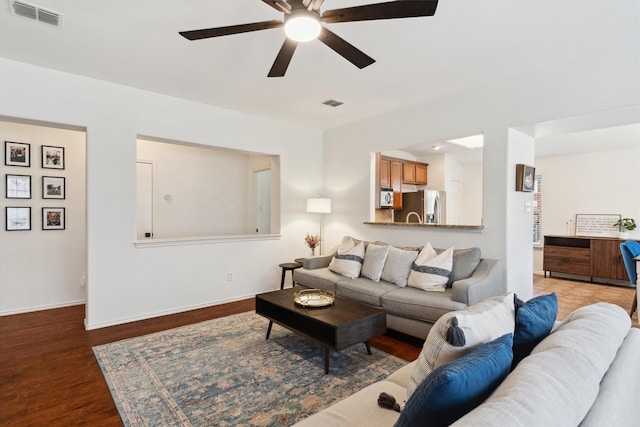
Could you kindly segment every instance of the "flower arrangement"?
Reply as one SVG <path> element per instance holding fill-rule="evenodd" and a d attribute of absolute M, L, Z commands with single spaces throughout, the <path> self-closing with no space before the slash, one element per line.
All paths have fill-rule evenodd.
<path fill-rule="evenodd" d="M 312 235 L 308 233 L 307 233 L 304 239 L 308 247 L 313 250 L 319 245 L 321 239 L 320 239 L 319 235 Z"/>

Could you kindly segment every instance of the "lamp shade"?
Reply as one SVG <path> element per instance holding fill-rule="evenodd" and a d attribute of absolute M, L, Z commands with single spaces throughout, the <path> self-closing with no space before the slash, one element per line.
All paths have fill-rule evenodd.
<path fill-rule="evenodd" d="M 312 213 L 331 213 L 331 199 L 325 198 L 308 198 L 307 201 L 307 212 Z"/>

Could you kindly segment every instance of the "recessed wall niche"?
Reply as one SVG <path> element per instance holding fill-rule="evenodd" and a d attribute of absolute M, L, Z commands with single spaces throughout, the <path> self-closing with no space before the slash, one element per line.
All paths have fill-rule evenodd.
<path fill-rule="evenodd" d="M 136 240 L 142 240 L 265 234 L 278 234 L 280 227 L 279 203 L 271 202 L 280 198 L 279 156 L 224 148 L 139 137 L 137 141 L 137 181 Z"/>

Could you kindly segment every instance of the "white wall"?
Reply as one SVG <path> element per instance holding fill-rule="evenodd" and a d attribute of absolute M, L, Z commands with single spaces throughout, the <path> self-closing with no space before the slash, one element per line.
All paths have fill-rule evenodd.
<path fill-rule="evenodd" d="M 0 165 L 3 191 L 0 216 L 3 222 L 0 228 L 0 315 L 51 308 L 83 303 L 86 297 L 86 288 L 82 287 L 82 277 L 87 265 L 85 238 L 85 133 L 81 131 L 39 126 L 5 121 L 0 121 L 0 140 L 4 147 L 4 140 L 31 144 L 31 164 L 30 168 L 6 166 L 3 158 Z M 5 199 L 5 174 L 31 175 L 32 199 Z M 31 231 L 5 231 L 5 206 L 31 207 Z M 41 167 L 41 145 L 64 147 L 65 169 L 45 169 Z M 65 230 L 42 230 L 42 207 L 65 207 Z M 42 199 L 42 180 L 43 176 L 65 177 L 65 199 Z"/>
<path fill-rule="evenodd" d="M 599 111 L 607 111 L 640 104 L 639 68 L 637 61 L 628 61 L 630 52 L 623 49 L 603 49 L 574 58 L 565 58 L 569 62 L 584 64 L 584 73 L 576 75 L 564 71 L 563 64 L 544 64 L 531 68 L 532 73 L 503 83 L 500 87 L 483 87 L 442 99 L 332 129 L 325 133 L 325 185 L 329 196 L 336 200 L 334 212 L 326 217 L 325 236 L 329 244 L 336 244 L 345 233 L 361 238 L 417 246 L 429 240 L 437 247 L 460 247 L 479 246 L 484 256 L 502 259 L 509 289 L 517 292 L 524 299 L 532 294 L 532 257 L 530 220 L 524 216 L 522 195 L 514 195 L 515 163 L 533 164 L 533 148 L 519 149 L 508 129 L 553 119 L 578 116 Z M 367 225 L 370 190 L 369 177 L 370 152 L 378 150 L 389 150 L 430 140 L 435 141 L 463 135 L 481 134 L 485 135 L 483 178 L 483 215 L 484 233 L 451 231 Z M 513 251 L 513 256 L 507 256 L 507 251 Z"/>
<path fill-rule="evenodd" d="M 542 175 L 543 183 L 542 203 L 543 203 L 541 222 L 543 235 L 563 235 L 575 233 L 575 214 L 619 214 L 623 217 L 632 217 L 638 222 L 640 217 L 640 148 L 630 150 L 620 150 L 537 158 L 535 162 L 537 175 Z M 534 254 L 534 271 L 541 273 L 543 271 L 542 262 L 543 250 L 536 250 Z M 640 238 L 640 232 L 636 231 L 634 238 Z M 602 145 L 606 147 L 605 140 Z"/>
<path fill-rule="evenodd" d="M 306 231 L 316 228 L 316 218 L 305 212 L 306 198 L 322 192 L 322 135 L 319 131 L 87 78 L 0 59 L 0 73 L 3 83 L 0 87 L 0 115 L 81 126 L 87 129 L 86 161 L 87 207 L 87 262 L 88 266 L 87 327 L 94 328 L 248 297 L 279 286 L 280 272 L 278 264 L 306 254 L 303 238 Z M 282 238 L 276 239 L 207 241 L 173 246 L 136 248 L 133 243 L 135 237 L 136 173 L 136 139 L 138 135 L 205 145 L 226 147 L 255 152 L 266 152 L 280 156 L 281 198 L 275 201 L 281 208 Z M 227 271 L 234 271 L 234 281 L 227 282 Z"/>
<path fill-rule="evenodd" d="M 138 139 L 137 147 L 137 159 L 151 161 L 155 166 L 155 205 L 153 221 L 155 239 L 178 237 L 219 235 L 248 234 L 252 192 L 250 164 L 259 161 L 251 155 L 232 150 L 206 148 Z M 268 165 L 270 160 L 266 158 Z"/>
<path fill-rule="evenodd" d="M 465 164 L 462 168 L 463 177 L 462 182 L 462 192 L 463 208 L 461 212 L 461 224 L 482 224 L 482 204 L 483 197 L 482 193 L 483 175 L 483 165 L 479 163 L 477 164 Z"/>

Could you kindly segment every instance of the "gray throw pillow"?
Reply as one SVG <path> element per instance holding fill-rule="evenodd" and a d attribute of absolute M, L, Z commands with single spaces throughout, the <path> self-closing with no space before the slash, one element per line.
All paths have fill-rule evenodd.
<path fill-rule="evenodd" d="M 452 272 L 446 287 L 451 287 L 454 281 L 462 280 L 470 277 L 478 266 L 481 259 L 481 253 L 480 248 L 476 247 L 454 250 Z"/>
<path fill-rule="evenodd" d="M 407 280 L 411 270 L 411 267 L 418 255 L 418 251 L 407 251 L 391 246 L 382 272 L 381 279 L 404 288 L 407 284 Z"/>
<path fill-rule="evenodd" d="M 387 256 L 389 252 L 389 246 L 382 246 L 370 243 L 367 247 L 365 252 L 364 261 L 362 266 L 361 275 L 370 279 L 376 283 L 380 280 Z"/>

